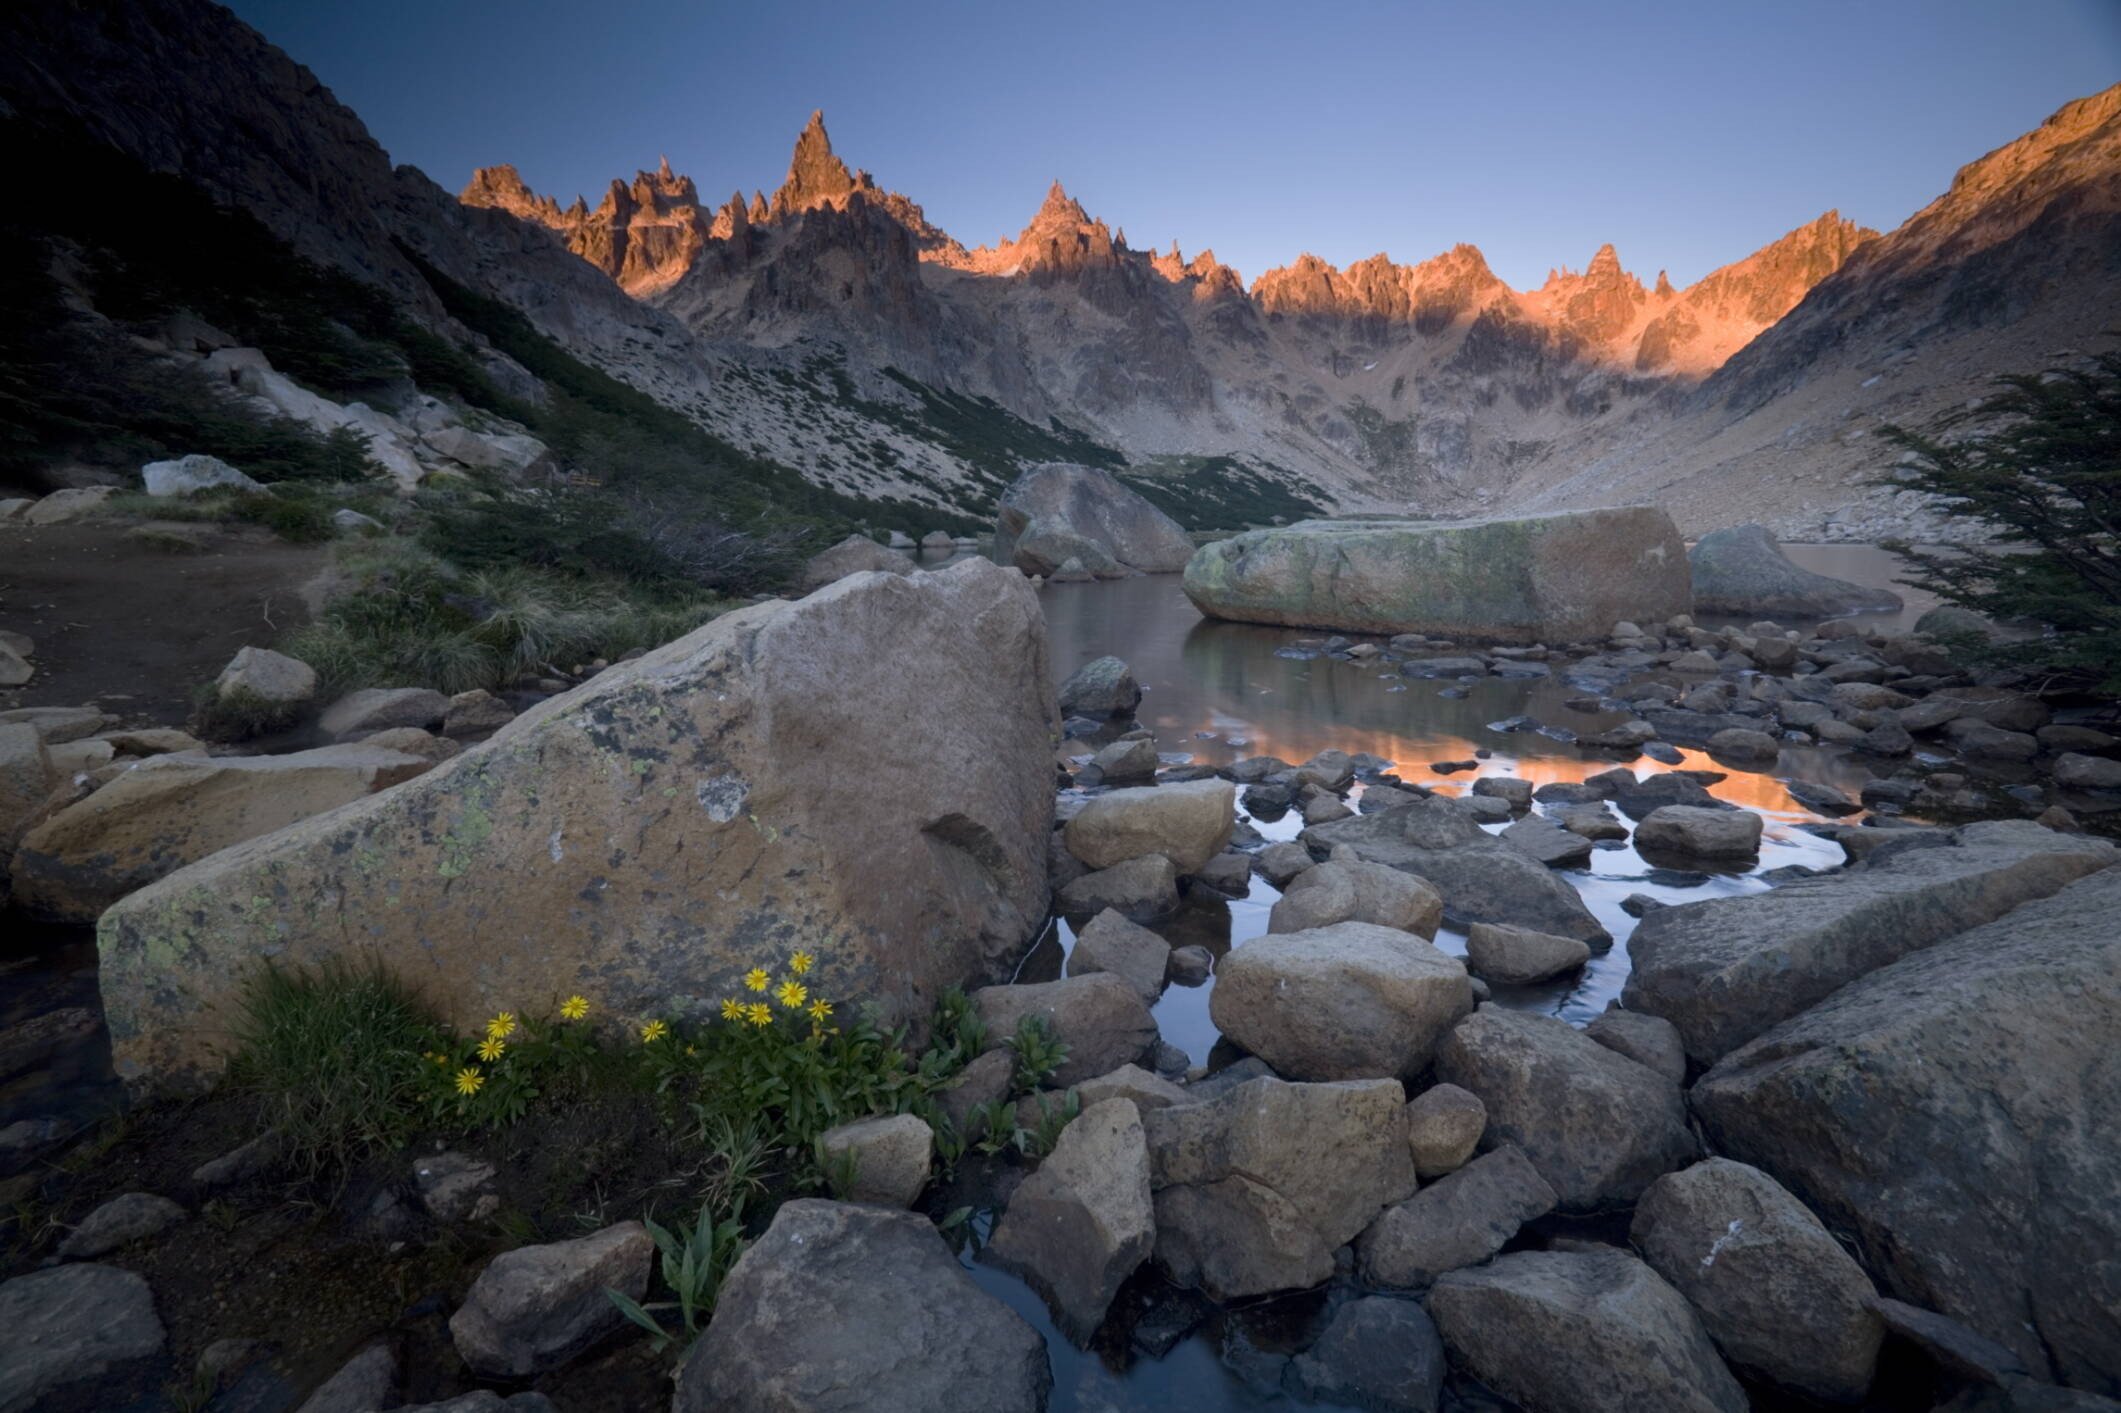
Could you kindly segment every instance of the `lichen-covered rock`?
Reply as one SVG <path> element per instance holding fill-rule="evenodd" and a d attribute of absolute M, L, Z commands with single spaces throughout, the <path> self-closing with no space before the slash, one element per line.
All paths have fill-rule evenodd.
<path fill-rule="evenodd" d="M 1495 642 L 1576 641 L 1602 638 L 1616 620 L 1631 617 L 1659 620 L 1689 610 L 1691 602 L 1684 544 L 1668 515 L 1660 509 L 1637 507 L 1457 521 L 1311 520 L 1280 528 L 1255 530 L 1203 546 L 1186 567 L 1185 593 L 1203 613 L 1215 618 L 1360 632 L 1470 634 Z"/>
<path fill-rule="evenodd" d="M 1486 1266 L 1449 1273 L 1438 1280 L 1427 1305 L 1450 1352 L 1475 1378 L 1523 1407 L 1547 1413 L 1745 1413 L 1748 1401 L 1684 1298 L 1635 1256 L 1613 1249 L 1600 1252 L 1525 1251 L 1502 1256 Z"/>
<path fill-rule="evenodd" d="M 1416 1181 L 1403 1132 L 1404 1091 L 1395 1079 L 1300 1085 L 1262 1076 L 1223 1091 L 1208 1101 L 1158 1110 L 1142 1116 L 1150 1152 L 1157 1230 L 1155 1257 L 1175 1282 L 1221 1301 L 1320 1284 L 1334 1272 L 1334 1253 L 1368 1225 L 1380 1210 L 1414 1192 Z"/>
<path fill-rule="evenodd" d="M 1052 574 L 1066 556 L 1081 553 L 1070 541 L 1087 544 L 1127 569 L 1156 573 L 1183 571 L 1195 548 L 1183 527 L 1104 470 L 1079 465 L 1048 463 L 1027 469 L 1003 494 L 998 505 L 994 555 L 1001 564 L 1013 564 L 1027 574 Z"/>
<path fill-rule="evenodd" d="M 1439 1038 L 1473 1007 L 1465 966 L 1427 941 L 1407 932 L 1363 922 L 1346 922 L 1311 930 L 1258 937 L 1234 949 L 1219 962 L 1209 1012 L 1223 1035 L 1293 1079 L 1313 1081 L 1406 1077 L 1426 1069 Z"/>
<path fill-rule="evenodd" d="M 102 984 L 119 1070 L 138 1086 L 214 1073 L 240 976 L 264 954 L 291 968 L 353 958 L 391 967 L 447 1019 L 467 1030 L 496 1011 L 581 992 L 610 1014 L 706 1013 L 752 966 L 774 966 L 797 946 L 817 954 L 816 988 L 828 996 L 873 1001 L 887 1020 L 927 1014 L 944 986 L 1003 974 L 1045 914 L 1053 730 L 1043 619 L 1034 589 L 1019 575 L 970 559 L 918 576 L 855 576 L 801 600 L 743 608 L 518 717 L 493 737 L 407 785 L 212 856 L 123 900 L 101 922 Z M 860 777 L 861 808 L 849 808 L 848 780 Z"/>
<path fill-rule="evenodd" d="M 1826 618 L 1854 612 L 1896 610 L 1904 606 L 1900 595 L 1888 589 L 1861 585 L 1806 570 L 1786 557 L 1776 537 L 1762 525 L 1748 524 L 1704 533 L 1689 552 L 1695 612 L 1740 615 L 1754 614 L 1792 618 Z"/>
<path fill-rule="evenodd" d="M 722 1286 L 713 1320 L 680 1369 L 672 1413 L 722 1413 L 726 1410 L 783 1410 L 787 1413 L 863 1413 L 879 1408 L 901 1413 L 1042 1413 L 1053 1378 L 1043 1339 L 1027 1322 L 973 1282 L 926 1217 L 879 1207 L 803 1199 L 782 1204 L 767 1230 L 736 1263 Z"/>
<path fill-rule="evenodd" d="M 275 756 L 209 756 L 192 752 L 166 754 L 144 761 L 93 793 L 44 820 L 23 837 L 12 864 L 17 904 L 40 916 L 77 923 L 91 922 L 111 903 L 193 862 L 424 774 L 431 762 L 404 752 L 358 742 Z"/>
<path fill-rule="evenodd" d="M 1657 1180 L 1643 1195 L 1633 1219 L 1629 1239 L 1651 1267 L 1688 1298 L 1727 1359 L 1776 1383 L 1827 1403 L 1859 1403 L 1870 1389 L 1885 1328 L 1869 1304 L 1876 1294 L 1868 1277 L 1803 1204 L 1761 1170 L 1726 1159 L 1712 1158 Z"/>

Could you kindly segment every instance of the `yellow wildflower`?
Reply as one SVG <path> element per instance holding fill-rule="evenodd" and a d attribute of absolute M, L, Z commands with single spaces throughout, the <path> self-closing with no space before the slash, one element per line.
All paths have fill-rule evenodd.
<path fill-rule="evenodd" d="M 807 998 L 808 993 L 804 986 L 792 979 L 783 981 L 776 991 L 776 996 L 783 1006 L 792 1009 L 799 1009 Z"/>
<path fill-rule="evenodd" d="M 769 984 L 769 975 L 764 969 L 754 968 L 745 975 L 744 984 L 747 988 L 755 992 L 764 992 Z"/>
<path fill-rule="evenodd" d="M 721 1017 L 726 1020 L 735 1021 L 742 1020 L 745 1015 L 746 1008 L 744 1004 L 734 999 L 723 999 L 720 1008 Z"/>
<path fill-rule="evenodd" d="M 504 1011 L 499 1013 L 486 1024 L 487 1036 L 491 1039 L 503 1039 L 512 1033 L 516 1025 L 516 1018 L 512 1013 Z"/>
<path fill-rule="evenodd" d="M 579 995 L 572 995 L 561 1005 L 559 1013 L 563 1019 L 571 1021 L 582 1019 L 589 1009 L 587 999 Z"/>
<path fill-rule="evenodd" d="M 772 1022 L 772 1014 L 770 1009 L 765 1003 L 753 1003 L 746 1007 L 746 1018 L 751 1025 L 764 1027 Z"/>
<path fill-rule="evenodd" d="M 656 1019 L 645 1024 L 641 1027 L 640 1034 L 643 1043 L 652 1043 L 662 1038 L 668 1034 L 669 1028 L 664 1020 Z"/>
<path fill-rule="evenodd" d="M 497 1061 L 507 1049 L 504 1042 L 498 1039 L 490 1037 L 478 1045 L 477 1052 L 480 1059 L 489 1062 Z"/>
<path fill-rule="evenodd" d="M 484 1077 L 477 1068 L 468 1066 L 459 1070 L 455 1078 L 454 1086 L 458 1094 L 468 1097 L 476 1094 L 483 1085 Z"/>
<path fill-rule="evenodd" d="M 791 955 L 789 963 L 790 972 L 799 977 L 807 974 L 814 964 L 814 957 L 806 952 L 798 951 Z"/>
<path fill-rule="evenodd" d="M 821 1022 L 832 1013 L 832 1006 L 821 997 L 811 1002 L 808 1012 L 813 1021 Z"/>

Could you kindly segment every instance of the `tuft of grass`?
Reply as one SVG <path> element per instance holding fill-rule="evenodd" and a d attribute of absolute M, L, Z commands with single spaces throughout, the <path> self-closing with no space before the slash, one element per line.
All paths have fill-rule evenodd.
<path fill-rule="evenodd" d="M 188 726 L 192 733 L 204 740 L 225 743 L 239 742 L 288 728 L 298 720 L 304 711 L 304 703 L 272 701 L 244 687 L 222 692 L 214 681 L 195 688 Z"/>
<path fill-rule="evenodd" d="M 250 1091 L 260 1101 L 264 1123 L 280 1132 L 290 1159 L 313 1174 L 340 1168 L 362 1154 L 403 1144 L 422 1115 L 423 1057 L 443 1043 L 443 1030 L 406 989 L 380 970 L 330 964 L 312 973 L 286 971 L 267 963 L 246 981 L 232 1033 L 237 1047 L 229 1069 L 230 1082 Z"/>

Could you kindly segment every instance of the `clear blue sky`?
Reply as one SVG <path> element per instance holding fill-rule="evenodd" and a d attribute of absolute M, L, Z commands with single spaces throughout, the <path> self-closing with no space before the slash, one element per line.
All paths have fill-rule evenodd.
<path fill-rule="evenodd" d="M 1139 247 L 1179 239 L 1187 256 L 1206 245 L 1249 278 L 1308 249 L 1340 265 L 1382 250 L 1411 261 L 1470 240 L 1512 285 L 1536 285 L 1553 264 L 1581 267 L 1605 240 L 1647 280 L 1662 266 L 1682 285 L 1831 208 L 1886 230 L 1944 189 L 1956 167 L 2034 126 L 2064 102 L 2121 80 L 2121 0 L 1811 0 L 1566 4 L 1516 0 L 1384 3 L 890 3 L 886 0 L 796 0 L 759 4 L 554 0 L 233 0 L 233 8 L 355 107 L 390 153 L 455 191 L 475 166 L 514 162 L 533 187 L 569 200 L 667 156 L 712 196 L 776 186 L 807 113 L 822 107 L 839 154 L 924 205 L 930 218 L 971 246 L 1020 229 L 1054 177 Z"/>

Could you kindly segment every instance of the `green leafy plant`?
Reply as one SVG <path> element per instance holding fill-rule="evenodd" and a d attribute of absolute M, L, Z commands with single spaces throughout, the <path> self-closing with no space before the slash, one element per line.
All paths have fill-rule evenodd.
<path fill-rule="evenodd" d="M 1018 1147 L 1027 1157 L 1041 1158 L 1051 1153 L 1064 1128 L 1080 1114 L 1080 1096 L 1077 1090 L 1069 1088 L 1057 1103 L 1050 1103 L 1047 1094 L 1036 1095 L 1035 1102 L 1039 1116 L 1034 1128 L 1017 1130 L 1015 1140 Z"/>
<path fill-rule="evenodd" d="M 645 1306 L 615 1288 L 605 1287 L 605 1294 L 626 1318 L 652 1335 L 658 1353 L 682 1336 L 688 1340 L 698 1334 L 713 1310 L 723 1281 L 745 1248 L 740 1212 L 718 1220 L 705 1207 L 692 1224 L 665 1228 L 649 1216 L 642 1219 L 658 1250 L 660 1277 L 673 1299 Z M 666 1329 L 655 1312 L 661 1310 L 677 1314 L 677 1329 Z"/>
<path fill-rule="evenodd" d="M 1001 1098 L 976 1107 L 968 1119 L 967 1130 L 980 1135 L 973 1146 L 983 1156 L 992 1157 L 1015 1145 L 1015 1109 L 1010 1101 Z"/>
<path fill-rule="evenodd" d="M 822 1134 L 813 1140 L 811 1172 L 808 1179 L 809 1185 L 828 1192 L 836 1199 L 847 1200 L 855 1192 L 859 1176 L 858 1154 L 850 1147 L 834 1152 L 827 1148 Z"/>
<path fill-rule="evenodd" d="M 1888 426 L 1881 433 L 1907 455 L 1883 484 L 1928 495 L 1943 514 L 1992 533 L 1992 544 L 1927 552 L 1890 540 L 1886 545 L 1916 571 L 1904 582 L 1992 618 L 2030 620 L 2046 627 L 2046 636 L 1984 645 L 1978 649 L 1991 659 L 2052 667 L 2080 677 L 2099 692 L 2121 694 L 2121 352 L 2095 355 L 2090 366 L 2003 377 L 2003 391 L 1930 435 Z M 1970 419 L 1980 429 L 1956 438 L 1945 435 Z"/>
<path fill-rule="evenodd" d="M 1035 1090 L 1067 1062 L 1068 1052 L 1042 1016 L 1026 1015 L 1020 1020 L 1016 1030 L 1007 1043 L 1016 1057 L 1013 1079 L 1016 1093 L 1028 1093 Z"/>

